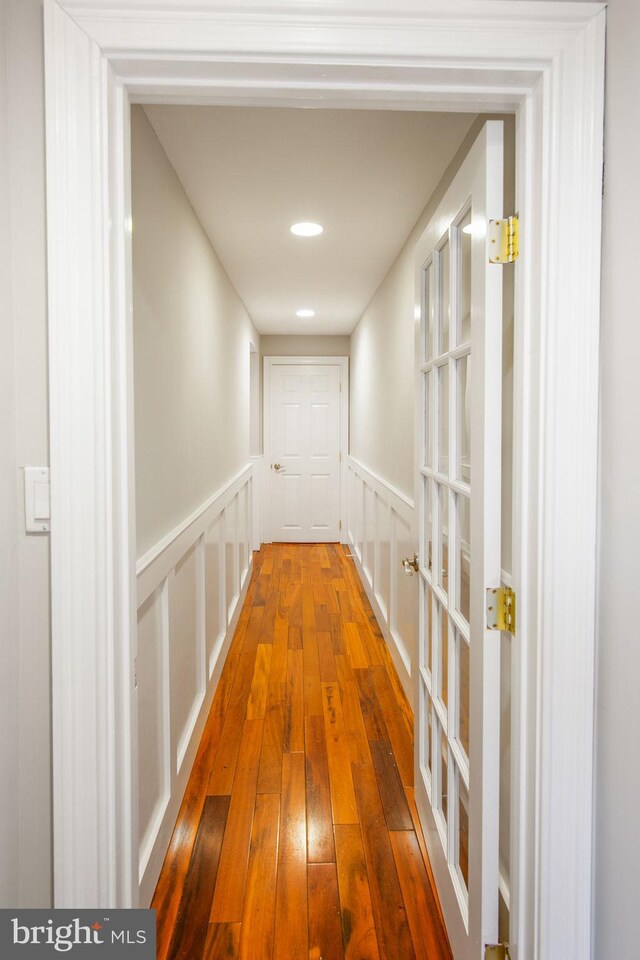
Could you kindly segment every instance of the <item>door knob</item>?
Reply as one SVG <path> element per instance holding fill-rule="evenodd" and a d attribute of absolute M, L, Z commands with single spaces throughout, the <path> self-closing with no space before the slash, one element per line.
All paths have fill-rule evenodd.
<path fill-rule="evenodd" d="M 272 465 L 272 469 L 274 469 L 276 471 L 280 471 L 282 468 L 281 464 L 277 463 L 273 464 Z"/>
<path fill-rule="evenodd" d="M 413 576 L 414 572 L 417 572 L 419 568 L 418 555 L 414 554 L 413 558 L 407 557 L 403 558 L 401 562 L 404 569 L 405 574 L 408 576 Z"/>

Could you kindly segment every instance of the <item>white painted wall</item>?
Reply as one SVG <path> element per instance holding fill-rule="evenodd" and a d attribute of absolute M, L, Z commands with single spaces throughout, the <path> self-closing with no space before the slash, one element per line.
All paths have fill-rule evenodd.
<path fill-rule="evenodd" d="M 248 463 L 250 412 L 250 344 L 260 347 L 260 339 L 243 304 L 225 272 L 141 106 L 132 108 L 132 166 L 136 488 L 137 550 L 139 558 L 195 510 Z"/>
<path fill-rule="evenodd" d="M 640 287 L 638 283 L 638 230 L 640 222 L 640 123 L 636 96 L 640 85 L 640 4 L 635 0 L 610 0 L 608 15 L 606 101 L 601 416 L 601 502 L 599 628 L 597 672 L 596 817 L 596 858 L 594 896 L 595 960 L 638 956 L 638 910 L 640 847 L 640 615 L 640 423 L 637 370 L 640 347 Z"/>
<path fill-rule="evenodd" d="M 263 335 L 261 339 L 262 352 L 264 356 L 349 356 L 350 346 L 350 336 L 305 335 Z"/>
<path fill-rule="evenodd" d="M 0 8 L 0 731 L 0 906 L 48 906 L 52 900 L 50 708 L 49 537 L 24 535 L 22 466 L 48 464 L 44 140 L 42 0 L 5 0 Z"/>

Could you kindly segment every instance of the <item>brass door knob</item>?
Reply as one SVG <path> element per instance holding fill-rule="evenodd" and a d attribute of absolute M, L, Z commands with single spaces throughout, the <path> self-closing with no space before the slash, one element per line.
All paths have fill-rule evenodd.
<path fill-rule="evenodd" d="M 283 468 L 282 467 L 280 463 L 274 463 L 276 464 L 272 464 L 272 469 L 274 469 L 275 471 L 279 471 Z"/>
<path fill-rule="evenodd" d="M 414 572 L 417 572 L 419 568 L 418 555 L 414 554 L 413 558 L 406 557 L 401 560 L 404 571 L 407 576 L 413 576 Z"/>

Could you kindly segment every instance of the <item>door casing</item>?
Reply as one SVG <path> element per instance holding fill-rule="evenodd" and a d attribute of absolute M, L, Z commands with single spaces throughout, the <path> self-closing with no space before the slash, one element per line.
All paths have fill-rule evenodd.
<path fill-rule="evenodd" d="M 270 543 L 272 539 L 270 499 L 271 441 L 270 406 L 271 372 L 274 365 L 318 365 L 329 364 L 340 367 L 341 394 L 340 399 L 340 446 L 341 450 L 340 479 L 340 505 L 341 543 L 347 543 L 347 479 L 346 475 L 349 431 L 349 362 L 347 357 L 303 357 L 288 356 L 284 357 L 270 356 L 264 358 L 263 393 L 263 480 L 262 485 L 263 495 L 264 541 Z"/>
<path fill-rule="evenodd" d="M 580 960 L 591 955 L 591 909 L 601 210 L 604 96 L 605 7 L 598 3 L 530 2 L 523 0 L 348 0 L 340 5 L 299 0 L 245 0 L 240 8 L 229 0 L 113 0 L 45 0 L 45 43 L 50 389 L 54 853 L 55 906 L 135 906 L 137 883 L 136 719 L 133 710 L 135 631 L 135 560 L 129 103 L 155 102 L 515 112 L 518 160 L 516 194 L 522 232 L 515 287 L 514 508 L 513 584 L 519 596 L 512 694 L 521 707 L 514 730 L 520 763 L 513 773 L 511 920 L 513 960 Z"/>

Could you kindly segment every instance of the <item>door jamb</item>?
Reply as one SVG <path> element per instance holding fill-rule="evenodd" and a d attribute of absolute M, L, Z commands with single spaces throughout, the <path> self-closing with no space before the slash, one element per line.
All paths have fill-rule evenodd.
<path fill-rule="evenodd" d="M 339 475 L 340 479 L 340 520 L 341 524 L 340 543 L 347 543 L 347 469 L 349 434 L 349 358 L 345 356 L 335 357 L 321 356 L 317 357 L 301 356 L 265 356 L 264 361 L 263 390 L 263 436 L 264 440 L 263 475 L 263 542 L 272 542 L 273 531 L 271 525 L 270 501 L 271 435 L 269 405 L 272 367 L 276 365 L 318 365 L 329 364 L 339 366 L 341 391 L 340 398 L 340 443 L 341 459 Z"/>

